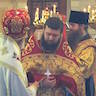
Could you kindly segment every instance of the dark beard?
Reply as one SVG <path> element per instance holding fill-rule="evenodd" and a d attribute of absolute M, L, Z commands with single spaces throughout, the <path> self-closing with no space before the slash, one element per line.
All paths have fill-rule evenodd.
<path fill-rule="evenodd" d="M 44 36 L 45 35 L 42 35 L 41 42 L 41 46 L 43 49 L 43 51 L 50 53 L 54 53 L 56 50 L 60 42 L 60 38 L 57 43 L 49 44 L 45 41 Z"/>
<path fill-rule="evenodd" d="M 81 39 L 81 35 L 80 31 L 76 31 L 78 32 L 72 32 L 72 33 L 68 35 L 68 39 L 67 39 L 70 47 L 71 47 L 73 51 L 74 51 L 77 45 L 80 41 Z"/>

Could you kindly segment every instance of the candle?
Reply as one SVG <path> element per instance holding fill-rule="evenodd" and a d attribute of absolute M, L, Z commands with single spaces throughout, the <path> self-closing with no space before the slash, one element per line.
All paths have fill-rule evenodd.
<path fill-rule="evenodd" d="M 35 21 L 38 21 L 39 19 L 39 8 L 36 8 L 35 17 Z"/>
<path fill-rule="evenodd" d="M 53 8 L 53 12 L 55 15 L 56 11 L 56 5 L 54 3 Z"/>
<path fill-rule="evenodd" d="M 42 10 L 42 21 L 44 21 L 44 10 Z"/>
<path fill-rule="evenodd" d="M 95 11 L 93 9 L 92 11 L 92 15 L 94 15 Z"/>
<path fill-rule="evenodd" d="M 25 9 L 28 10 L 28 8 L 29 7 L 25 6 Z"/>
<path fill-rule="evenodd" d="M 83 12 L 86 12 L 87 11 L 85 7 L 83 10 Z"/>
<path fill-rule="evenodd" d="M 88 5 L 88 11 L 90 14 L 91 7 L 92 6 Z"/>
<path fill-rule="evenodd" d="M 51 18 L 53 13 L 51 9 L 50 14 L 50 16 Z"/>

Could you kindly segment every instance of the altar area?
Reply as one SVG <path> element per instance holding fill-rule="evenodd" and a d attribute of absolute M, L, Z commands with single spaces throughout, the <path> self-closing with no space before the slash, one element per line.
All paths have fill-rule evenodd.
<path fill-rule="evenodd" d="M 70 1 L 72 0 L 29 0 L 29 2 L 26 1 L 28 0 L 15 0 L 15 3 L 14 0 L 4 0 L 1 2 L 0 0 L 0 6 L 1 4 L 0 9 L 1 7 L 0 12 L 0 32 L 3 32 L 3 28 L 2 23 L 3 19 L 2 19 L 6 10 L 9 10 L 13 8 L 13 9 L 17 9 L 19 8 L 24 10 L 27 11 L 30 17 L 30 25 L 28 27 L 28 35 L 26 36 L 29 40 L 29 37 L 34 33 L 36 38 L 38 39 L 36 40 L 40 40 L 41 38 L 44 26 L 44 24 L 49 17 L 58 17 L 62 19 L 60 20 L 64 20 L 66 21 L 62 22 L 66 24 L 67 32 L 68 31 L 69 31 L 68 27 L 70 27 L 67 25 L 68 23 L 68 19 L 70 12 L 70 10 L 76 10 L 83 11 L 85 12 L 90 11 L 90 21 L 88 31 L 90 35 L 93 39 L 96 39 L 96 9 L 95 4 L 93 8 L 93 4 L 94 4 L 95 0 L 94 0 L 94 2 L 93 2 L 89 0 L 87 1 L 92 5 L 88 5 L 84 0 L 78 1 L 74 0 Z M 48 62 L 44 59 L 46 56 L 45 57 L 40 54 L 41 55 L 31 57 L 34 59 L 32 59 L 33 61 L 30 60 L 31 56 L 28 57 L 28 59 L 29 59 L 31 63 L 36 64 L 34 63 L 39 63 L 36 66 L 37 69 L 39 69 L 41 65 L 40 64 L 44 61 L 46 63 Z M 61 58 L 57 56 L 57 57 L 52 55 L 50 59 L 50 63 L 51 61 L 53 65 L 54 61 L 58 66 L 56 66 L 56 71 L 55 69 L 56 73 L 58 68 L 59 69 L 58 61 L 62 66 L 62 63 L 60 63 L 64 60 L 62 59 Z M 53 71 L 52 67 L 49 68 L 51 69 L 50 71 L 47 67 L 49 66 L 46 66 L 46 69 L 44 65 L 45 70 L 44 68 L 43 76 L 44 75 L 48 76 L 53 73 Z M 75 70 L 75 67 L 72 67 L 73 68 L 71 71 L 71 68 L 69 70 L 68 67 L 66 62 L 65 66 L 67 66 L 67 67 L 65 67 L 71 74 L 71 72 L 73 69 Z M 94 75 L 95 85 L 96 87 L 96 75 Z M 26 40 L 26 44 L 25 45 L 27 44 L 28 40 Z M 39 58 L 40 60 L 40 61 L 36 59 Z M 53 62 L 51 59 L 54 58 Z M 28 66 L 25 66 L 25 70 L 27 67 Z M 53 88 L 52 90 L 48 90 L 50 91 L 54 90 Z M 57 59 L 55 61 L 54 57 L 55 58 Z M 26 58 L 25 61 L 23 62 L 26 62 Z M 84 4 L 81 3 L 84 2 Z M 8 8 L 6 7 L 7 5 L 8 7 Z M 67 71 L 65 70 L 64 70 L 65 72 Z M 77 76 L 76 78 L 79 76 L 75 75 Z M 62 69 L 61 66 L 60 68 Z M 40 71 L 42 68 L 39 70 Z M 62 71 L 61 69 L 60 72 Z M 29 5 L 29 9 L 28 7 Z M 43 56 L 43 60 L 42 58 Z M 78 70 L 77 68 L 76 70 Z M 73 91 L 75 91 L 74 89 Z M 76 6 L 77 5 L 79 6 Z M 87 7 L 84 7 L 85 6 Z M 17 13 L 18 15 L 18 12 Z M 79 83 L 78 84 L 79 86 Z"/>

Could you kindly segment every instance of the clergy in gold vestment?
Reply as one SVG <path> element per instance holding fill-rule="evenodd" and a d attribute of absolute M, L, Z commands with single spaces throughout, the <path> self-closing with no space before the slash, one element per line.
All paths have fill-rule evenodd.
<path fill-rule="evenodd" d="M 57 17 L 50 17 L 46 22 L 44 26 L 44 28 L 42 36 L 40 40 L 37 40 L 34 35 L 31 36 L 27 45 L 25 49 L 22 53 L 22 61 L 24 68 L 27 73 L 28 78 L 29 82 L 29 85 L 35 81 L 39 82 L 39 88 L 37 88 L 37 96 L 67 96 L 66 93 L 66 88 L 72 95 L 73 96 L 85 96 L 85 88 L 84 79 L 82 78 L 82 74 L 80 69 L 76 58 L 73 54 L 63 34 L 63 29 L 65 33 L 66 31 L 65 24 Z"/>
<path fill-rule="evenodd" d="M 96 51 L 96 42 L 93 40 L 91 38 L 88 33 L 88 22 L 89 14 L 85 12 L 75 11 L 71 11 L 69 22 L 70 32 L 69 30 L 68 36 L 68 40 L 69 44 L 71 47 L 73 51 L 77 58 L 78 63 L 83 74 L 83 76 L 85 80 L 85 84 L 86 88 L 85 86 L 86 92 L 86 96 L 95 96 L 95 88 L 93 76 L 94 67 L 96 56 L 95 57 Z"/>

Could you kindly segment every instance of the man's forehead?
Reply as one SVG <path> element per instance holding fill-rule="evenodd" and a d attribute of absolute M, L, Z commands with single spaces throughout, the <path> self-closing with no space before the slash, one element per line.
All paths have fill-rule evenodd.
<path fill-rule="evenodd" d="M 80 25 L 77 23 L 69 22 L 70 25 Z"/>
<path fill-rule="evenodd" d="M 75 27 L 79 27 L 81 25 L 77 23 L 71 23 L 70 21 L 69 26 Z"/>
<path fill-rule="evenodd" d="M 44 30 L 45 30 L 45 32 L 55 33 L 59 34 L 57 33 L 60 33 L 60 29 L 56 29 L 58 30 L 50 28 L 47 26 L 46 26 Z"/>

